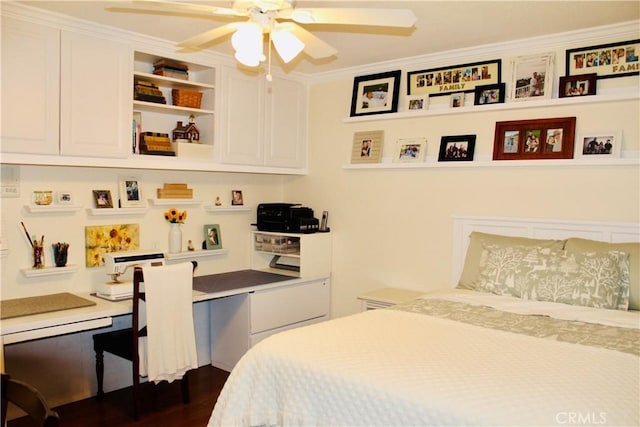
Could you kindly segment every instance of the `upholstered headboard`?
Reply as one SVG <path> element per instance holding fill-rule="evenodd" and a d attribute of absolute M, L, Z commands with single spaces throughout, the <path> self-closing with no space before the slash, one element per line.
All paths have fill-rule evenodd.
<path fill-rule="evenodd" d="M 614 243 L 623 242 L 640 242 L 640 224 L 632 223 L 616 223 L 589 221 L 580 221 L 494 217 L 457 216 L 453 217 L 453 246 L 452 285 L 456 286 L 463 269 L 466 251 L 469 244 L 469 235 L 473 231 L 510 236 L 516 236 L 543 239 L 564 239 L 575 237 Z"/>

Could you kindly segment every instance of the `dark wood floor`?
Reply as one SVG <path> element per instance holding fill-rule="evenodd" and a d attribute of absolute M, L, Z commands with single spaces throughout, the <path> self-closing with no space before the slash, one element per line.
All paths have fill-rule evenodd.
<path fill-rule="evenodd" d="M 157 427 L 206 426 L 217 398 L 229 373 L 210 366 L 205 366 L 190 372 L 189 381 L 191 402 L 186 405 L 182 403 L 179 381 L 169 384 L 165 382 L 157 385 L 146 383 L 141 388 L 141 408 L 139 420 L 135 422 L 131 416 L 131 389 L 127 388 L 107 393 L 101 401 L 91 398 L 53 408 L 59 413 L 62 427 L 125 427 L 134 426 Z M 26 427 L 31 425 L 26 417 L 13 420 L 7 423 L 7 427 Z"/>

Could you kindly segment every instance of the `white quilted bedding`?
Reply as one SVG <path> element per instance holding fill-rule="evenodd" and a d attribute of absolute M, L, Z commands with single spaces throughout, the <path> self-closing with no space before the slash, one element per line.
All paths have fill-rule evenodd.
<path fill-rule="evenodd" d="M 377 426 L 476 425 L 509 426 L 591 425 L 640 426 L 640 357 L 624 352 L 513 333 L 416 313 L 394 310 L 375 310 L 277 334 L 259 343 L 242 358 L 231 374 L 216 404 L 208 426 Z M 629 328 L 639 328 L 638 314 L 581 308 L 564 310 L 561 304 L 544 303 L 540 305 L 543 314 L 576 319 L 613 317 L 603 322 Z M 488 297 L 484 293 L 481 303 L 516 313 L 536 314 L 535 303 L 520 303 L 508 297 Z M 475 304 L 470 291 L 447 291 L 447 299 Z"/>

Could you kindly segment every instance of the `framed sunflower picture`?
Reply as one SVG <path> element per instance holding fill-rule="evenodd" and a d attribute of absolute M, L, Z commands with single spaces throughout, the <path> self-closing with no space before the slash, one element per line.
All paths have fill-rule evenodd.
<path fill-rule="evenodd" d="M 86 267 L 96 267 L 104 265 L 103 254 L 114 252 L 138 250 L 140 247 L 140 235 L 139 224 L 117 224 L 113 225 L 85 226 L 85 247 Z"/>

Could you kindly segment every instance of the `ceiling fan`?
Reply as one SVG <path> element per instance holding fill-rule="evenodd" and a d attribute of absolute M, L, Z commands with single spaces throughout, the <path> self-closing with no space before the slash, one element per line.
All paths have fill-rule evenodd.
<path fill-rule="evenodd" d="M 316 59 L 329 57 L 337 54 L 337 50 L 305 29 L 300 25 L 315 24 L 378 26 L 393 27 L 412 27 L 417 20 L 412 10 L 400 9 L 353 8 L 298 8 L 294 6 L 294 0 L 236 0 L 230 8 L 161 0 L 134 0 L 134 2 L 177 11 L 215 16 L 238 18 L 239 22 L 232 22 L 205 32 L 177 44 L 185 50 L 199 49 L 204 45 L 232 33 L 231 43 L 235 51 L 235 58 L 241 63 L 250 67 L 256 67 L 266 58 L 263 52 L 264 36 L 268 36 L 269 60 L 272 45 L 286 64 L 303 51 L 311 57 Z"/>

